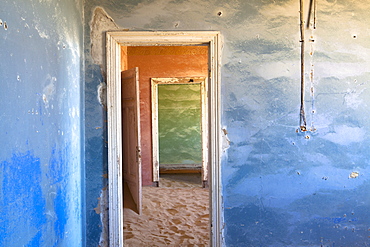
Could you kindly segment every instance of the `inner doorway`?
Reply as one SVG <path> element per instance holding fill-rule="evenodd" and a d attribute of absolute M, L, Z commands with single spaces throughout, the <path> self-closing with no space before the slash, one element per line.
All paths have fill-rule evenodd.
<path fill-rule="evenodd" d="M 201 145 L 199 151 L 204 154 L 200 159 L 201 165 L 204 163 L 205 170 L 204 174 L 207 181 L 207 175 L 208 139 L 207 135 L 208 131 L 207 124 L 208 120 L 207 113 L 207 85 L 206 83 L 208 75 L 208 45 L 198 45 L 180 46 L 122 46 L 121 67 L 123 71 L 137 67 L 139 71 L 140 111 L 141 133 L 141 144 L 142 182 L 143 186 L 159 186 L 159 159 L 160 149 L 158 144 L 159 140 L 158 132 L 159 128 L 157 115 L 158 89 L 165 85 L 176 84 L 199 85 L 199 93 L 202 93 L 202 100 L 199 105 L 202 109 L 203 120 L 201 126 L 203 135 L 202 142 L 204 146 Z M 169 121 L 160 123 L 172 129 L 174 126 L 168 126 Z M 178 135 L 181 130 L 177 129 L 177 133 L 171 132 L 172 135 Z M 186 159 L 183 157 L 184 162 L 177 161 L 174 163 L 187 163 Z M 190 153 L 184 149 L 178 150 L 188 154 Z M 191 97 L 191 95 L 182 95 L 183 98 Z M 182 100 L 181 105 L 188 104 Z M 188 89 L 186 94 L 192 93 Z M 177 141 L 173 145 L 180 145 Z M 176 111 L 182 111 L 179 107 Z M 175 103 L 167 101 L 168 104 Z M 187 131 L 191 131 L 188 126 Z M 169 77 L 174 78 L 172 81 Z M 203 89 L 200 91 L 201 85 Z"/>
<path fill-rule="evenodd" d="M 208 187 L 208 130 L 207 97 L 207 77 L 178 77 L 176 78 L 151 78 L 152 107 L 152 125 L 153 167 L 153 181 L 159 186 L 159 178 L 160 174 L 193 173 L 201 173 L 201 177 L 203 188 Z M 201 66 L 205 67 L 205 74 L 208 68 L 207 59 L 205 55 L 205 64 L 198 62 Z M 195 60 L 201 61 L 201 57 L 193 55 Z"/>
<path fill-rule="evenodd" d="M 219 132 L 220 128 L 219 117 L 219 72 L 220 36 L 218 32 L 107 32 L 107 59 L 108 111 L 108 159 L 109 181 L 109 214 L 110 246 L 123 246 L 123 234 L 122 230 L 123 216 L 123 205 L 122 176 L 121 172 L 122 168 L 122 144 L 119 137 L 122 135 L 121 124 L 121 118 L 119 109 L 121 100 L 120 69 L 120 48 L 123 46 L 156 46 L 161 45 L 165 46 L 204 45 L 208 46 L 209 56 L 208 72 L 209 84 L 209 113 L 208 118 L 210 122 L 209 126 L 209 144 L 208 151 L 209 155 L 210 187 L 210 195 L 211 231 L 212 233 L 211 242 L 213 246 L 218 246 L 221 242 L 221 221 L 220 174 L 220 157 Z"/>
<path fill-rule="evenodd" d="M 138 66 L 139 73 L 141 133 L 141 154 L 142 174 L 147 174 L 146 179 L 143 175 L 143 206 L 142 215 L 138 216 L 132 214 L 127 207 L 124 211 L 124 224 L 125 244 L 145 246 L 153 242 L 176 246 L 196 244 L 203 244 L 208 246 L 210 236 L 209 217 L 209 196 L 206 189 L 202 189 L 202 181 L 207 182 L 207 178 L 198 180 L 198 187 L 192 187 L 188 178 L 200 175 L 206 175 L 207 168 L 208 146 L 206 103 L 207 101 L 206 78 L 208 74 L 208 45 L 194 45 L 190 46 L 128 46 L 122 47 L 123 71 L 129 71 Z M 181 184 L 180 179 L 185 188 L 175 187 L 174 183 Z M 162 189 L 151 189 L 146 186 L 158 186 Z M 123 127 L 129 125 L 129 121 L 122 123 Z M 169 172 L 173 173 L 169 176 L 165 177 Z M 127 86 L 122 83 L 122 89 Z M 124 141 L 128 136 L 122 136 Z M 165 182 L 171 186 L 165 187 Z M 127 194 L 124 194 L 125 204 Z M 194 75 L 190 77 L 183 77 L 187 75 Z"/>

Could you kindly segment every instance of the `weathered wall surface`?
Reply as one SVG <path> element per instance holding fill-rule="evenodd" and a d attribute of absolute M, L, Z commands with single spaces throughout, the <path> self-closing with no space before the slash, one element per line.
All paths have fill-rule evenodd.
<path fill-rule="evenodd" d="M 305 95 L 307 124 L 310 131 L 302 133 L 298 131 L 300 114 L 300 59 L 299 0 L 261 1 L 221 1 L 213 0 L 203 1 L 141 0 L 123 1 L 102 1 L 92 0 L 85 3 L 86 29 L 88 34 L 95 7 L 100 6 L 111 16 L 118 28 L 134 30 L 220 30 L 224 38 L 224 46 L 222 54 L 222 124 L 227 129 L 231 147 L 224 153 L 222 165 L 222 179 L 225 227 L 224 232 L 226 246 L 365 246 L 370 244 L 368 236 L 370 197 L 369 190 L 370 154 L 367 149 L 370 143 L 370 120 L 368 114 L 369 98 L 370 64 L 369 21 L 370 1 L 355 1 L 329 0 L 317 1 L 316 29 L 306 30 L 305 71 L 306 84 Z M 103 126 L 104 113 L 96 99 L 96 90 L 103 77 L 99 67 L 91 61 L 90 37 L 86 36 L 86 58 L 89 78 L 86 84 L 86 109 L 89 114 L 86 126 L 91 127 L 91 136 L 87 140 L 87 155 L 93 158 L 92 149 L 98 157 L 92 167 L 98 181 L 106 171 L 99 157 L 105 152 L 103 129 L 94 130 Z M 91 202 L 95 202 L 104 183 L 86 184 L 91 192 Z M 88 225 L 88 233 L 97 236 L 99 229 Z"/>
<path fill-rule="evenodd" d="M 105 31 L 117 29 L 117 27 L 113 20 L 109 17 L 103 9 L 99 8 L 88 9 L 84 11 L 85 19 L 84 49 L 85 51 L 85 127 L 85 173 L 86 180 L 85 182 L 86 194 L 86 246 L 107 246 L 108 242 L 108 212 L 107 169 L 107 128 L 106 101 L 105 62 Z"/>
<path fill-rule="evenodd" d="M 0 116 L 0 246 L 84 246 L 84 233 L 82 227 L 84 219 L 83 194 L 81 179 L 82 175 L 83 153 L 81 147 L 81 124 L 84 116 L 81 114 L 83 53 L 82 47 L 83 19 L 83 8 L 82 1 L 67 0 L 23 1 L 9 1 L 5 0 L 1 2 L 0 15 L 0 103 L 1 107 Z"/>

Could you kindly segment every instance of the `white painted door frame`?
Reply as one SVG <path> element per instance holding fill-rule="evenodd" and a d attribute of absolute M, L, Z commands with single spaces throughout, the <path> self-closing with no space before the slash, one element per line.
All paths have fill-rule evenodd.
<path fill-rule="evenodd" d="M 123 226 L 123 197 L 122 174 L 122 144 L 120 136 L 122 135 L 121 114 L 121 46 L 138 46 L 209 45 L 209 108 L 209 145 L 208 149 L 209 153 L 210 208 L 211 218 L 211 246 L 222 246 L 222 211 L 220 165 L 221 151 L 221 141 L 220 136 L 221 132 L 220 121 L 220 79 L 221 47 L 221 36 L 219 32 L 215 31 L 206 31 L 162 32 L 158 31 L 154 32 L 148 31 L 114 31 L 112 32 L 107 32 L 107 88 L 108 100 L 107 104 L 108 110 L 108 170 L 109 182 L 108 186 L 109 192 L 109 245 L 112 247 L 120 247 L 124 245 Z"/>

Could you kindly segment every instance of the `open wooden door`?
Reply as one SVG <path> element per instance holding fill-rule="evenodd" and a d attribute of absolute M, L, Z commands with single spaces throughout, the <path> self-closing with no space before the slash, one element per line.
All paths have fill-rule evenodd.
<path fill-rule="evenodd" d="M 136 212 L 141 215 L 142 199 L 142 189 L 141 166 L 141 156 L 140 133 L 140 113 L 139 90 L 138 68 L 135 68 L 121 72 L 122 94 L 121 98 L 122 102 L 122 144 L 124 180 L 123 183 L 126 183 L 132 196 L 133 200 L 136 205 Z"/>

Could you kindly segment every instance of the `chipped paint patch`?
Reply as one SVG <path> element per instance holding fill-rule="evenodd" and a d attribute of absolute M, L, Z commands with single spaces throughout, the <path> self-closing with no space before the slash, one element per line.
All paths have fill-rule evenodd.
<path fill-rule="evenodd" d="M 99 247 L 107 247 L 109 244 L 109 233 L 108 235 L 109 220 L 108 215 L 109 217 L 109 213 L 108 208 L 109 210 L 108 190 L 107 187 L 104 187 L 101 192 L 101 194 L 99 198 L 98 199 L 98 204 L 96 208 L 94 208 L 95 212 L 100 215 L 100 217 L 102 224 L 102 230 L 99 243 Z"/>
<path fill-rule="evenodd" d="M 112 18 L 107 14 L 103 8 L 99 7 L 94 9 L 93 17 L 90 24 L 91 26 L 90 38 L 91 40 L 91 56 L 95 64 L 99 65 L 103 75 L 105 75 L 106 65 L 105 67 L 106 61 L 106 55 L 105 46 L 106 48 L 105 33 L 109 31 L 120 29 L 119 28 Z M 103 82 L 98 85 L 98 100 L 100 104 L 106 108 L 107 100 L 106 83 Z"/>
<path fill-rule="evenodd" d="M 225 126 L 221 130 L 222 147 L 222 151 L 225 152 L 230 146 L 230 141 L 227 135 L 228 133 Z"/>
<path fill-rule="evenodd" d="M 107 87 L 106 83 L 103 83 L 103 82 L 99 84 L 97 89 L 98 93 L 98 95 L 97 95 L 99 103 L 105 107 L 107 106 Z"/>
<path fill-rule="evenodd" d="M 49 75 L 48 74 L 46 81 L 49 83 L 44 87 L 43 92 L 42 98 L 45 105 L 45 108 L 48 108 L 49 106 L 49 102 L 51 98 L 52 98 L 55 93 L 56 89 L 55 88 L 55 84 L 57 80 L 57 78 L 56 77 L 52 77 Z"/>
<path fill-rule="evenodd" d="M 43 30 L 41 30 L 41 27 L 37 24 L 36 23 L 35 28 L 41 38 L 46 39 L 50 39 L 50 36 Z"/>
<path fill-rule="evenodd" d="M 350 173 L 349 178 L 357 178 L 359 176 L 359 172 L 351 172 L 351 175 Z"/>
<path fill-rule="evenodd" d="M 98 7 L 94 10 L 92 19 L 90 25 L 91 30 L 90 34 L 91 44 L 91 56 L 94 63 L 99 65 L 104 70 L 106 58 L 105 45 L 105 32 L 119 29 L 119 28 L 112 18 L 107 14 L 103 8 Z"/>
<path fill-rule="evenodd" d="M 69 109 L 69 116 L 73 118 L 78 117 L 79 117 L 79 112 L 77 108 L 73 107 Z"/>

